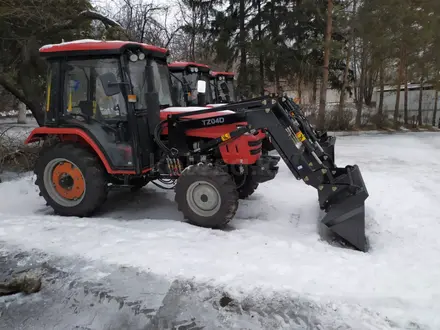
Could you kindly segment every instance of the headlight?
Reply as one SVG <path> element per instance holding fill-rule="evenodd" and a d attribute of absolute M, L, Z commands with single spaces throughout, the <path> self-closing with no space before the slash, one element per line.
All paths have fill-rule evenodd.
<path fill-rule="evenodd" d="M 135 54 L 130 51 L 129 52 L 129 60 L 133 62 L 137 61 L 138 59 L 138 55 Z"/>
<path fill-rule="evenodd" d="M 139 60 L 144 60 L 145 58 L 145 54 L 143 52 L 139 52 L 138 56 Z"/>

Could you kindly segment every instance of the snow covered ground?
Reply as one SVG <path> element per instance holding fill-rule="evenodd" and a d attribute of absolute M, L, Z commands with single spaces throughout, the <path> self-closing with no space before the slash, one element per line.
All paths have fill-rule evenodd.
<path fill-rule="evenodd" d="M 30 249 L 35 248 L 55 255 L 84 258 L 110 264 L 129 265 L 170 278 L 179 277 L 226 288 L 237 300 L 244 296 L 286 298 L 298 297 L 316 302 L 324 311 L 338 312 L 339 317 L 356 329 L 440 329 L 440 249 L 437 238 L 440 231 L 440 216 L 436 207 L 440 201 L 440 133 L 405 133 L 388 135 L 339 137 L 336 146 L 337 165 L 359 164 L 370 195 L 366 202 L 367 233 L 372 251 L 366 253 L 334 247 L 319 238 L 316 221 L 320 218 L 316 190 L 295 179 L 283 164 L 276 179 L 261 185 L 256 193 L 245 201 L 241 201 L 238 213 L 227 231 L 203 229 L 184 223 L 173 202 L 174 194 L 149 185 L 138 194 L 116 193 L 111 196 L 101 213 L 93 218 L 85 219 L 56 217 L 39 196 L 31 176 L 0 184 L 0 241 Z"/>
<path fill-rule="evenodd" d="M 33 118 L 27 118 L 27 124 L 17 124 L 17 118 L 0 118 L 0 139 L 4 139 L 9 140 L 8 144 L 13 143 L 20 143 L 26 139 L 34 128 L 38 126 L 37 121 Z"/>

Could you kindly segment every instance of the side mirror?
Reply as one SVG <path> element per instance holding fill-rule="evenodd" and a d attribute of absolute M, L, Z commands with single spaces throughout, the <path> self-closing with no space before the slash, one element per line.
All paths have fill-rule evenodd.
<path fill-rule="evenodd" d="M 109 72 L 99 75 L 99 78 L 103 87 L 106 96 L 111 96 L 119 94 L 121 92 L 120 85 L 117 80 L 116 76 L 112 72 Z"/>
<path fill-rule="evenodd" d="M 220 85 L 221 88 L 224 94 L 228 94 L 229 93 L 229 89 L 227 84 L 224 82 L 223 81 Z"/>
<path fill-rule="evenodd" d="M 198 80 L 197 83 L 197 92 L 201 94 L 207 93 L 206 92 L 206 82 L 202 80 Z"/>

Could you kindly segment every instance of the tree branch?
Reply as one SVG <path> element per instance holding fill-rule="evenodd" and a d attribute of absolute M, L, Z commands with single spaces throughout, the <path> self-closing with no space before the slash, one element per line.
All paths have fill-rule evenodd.
<path fill-rule="evenodd" d="M 47 37 L 58 33 L 63 30 L 75 29 L 83 22 L 89 20 L 97 20 L 110 27 L 115 27 L 119 28 L 126 38 L 130 40 L 131 38 L 125 29 L 117 22 L 97 12 L 93 11 L 84 11 L 80 13 L 79 12 L 78 16 L 71 20 L 66 22 L 67 23 L 53 25 L 50 29 L 41 31 L 38 36 L 43 36 Z"/>

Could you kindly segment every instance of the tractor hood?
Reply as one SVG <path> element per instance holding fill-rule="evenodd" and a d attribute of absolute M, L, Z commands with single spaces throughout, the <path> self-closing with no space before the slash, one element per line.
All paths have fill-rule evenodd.
<path fill-rule="evenodd" d="M 214 104 L 208 104 L 205 106 L 209 108 L 211 107 L 215 107 L 224 106 L 228 104 L 226 103 L 216 103 Z"/>

